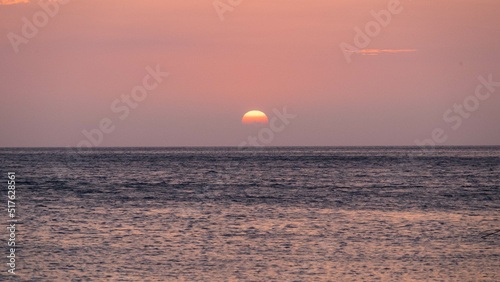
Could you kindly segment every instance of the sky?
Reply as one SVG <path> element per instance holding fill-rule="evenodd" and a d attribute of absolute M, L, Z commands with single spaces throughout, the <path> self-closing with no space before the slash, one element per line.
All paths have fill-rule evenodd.
<path fill-rule="evenodd" d="M 500 145 L 500 1 L 494 0 L 266 0 L 208 0 L 198 1 L 176 0 L 92 0 L 54 1 L 0 0 L 0 147 L 187 146 L 235 146 L 246 144 L 273 146 L 379 146 L 433 144 L 440 145 Z M 242 116 L 251 109 L 267 113 L 269 124 L 250 125 L 241 123 Z"/>

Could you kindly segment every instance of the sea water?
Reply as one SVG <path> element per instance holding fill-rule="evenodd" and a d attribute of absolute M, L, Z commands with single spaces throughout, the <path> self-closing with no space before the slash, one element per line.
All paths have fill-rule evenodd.
<path fill-rule="evenodd" d="M 500 281 L 500 234 L 494 233 L 500 229 L 500 147 L 438 147 L 432 151 L 409 147 L 275 147 L 246 150 L 231 148 L 112 148 L 90 149 L 78 152 L 66 149 L 0 149 L 3 191 L 7 191 L 7 173 L 16 172 L 16 275 L 8 274 L 7 192 L 3 194 L 5 226 L 1 232 L 5 251 L 0 277 L 2 281 L 346 281 Z"/>

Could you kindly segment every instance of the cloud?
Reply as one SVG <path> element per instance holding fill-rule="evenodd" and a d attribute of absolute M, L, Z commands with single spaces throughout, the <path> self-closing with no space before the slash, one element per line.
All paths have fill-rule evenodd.
<path fill-rule="evenodd" d="M 29 0 L 0 0 L 0 5 L 8 5 L 24 3 L 28 3 L 31 1 Z"/>
<path fill-rule="evenodd" d="M 363 55 L 367 55 L 371 56 L 375 55 L 386 54 L 403 53 L 410 52 L 415 52 L 418 50 L 416 49 L 364 49 L 362 50 L 356 51 L 352 51 L 353 53 L 357 53 Z"/>
<path fill-rule="evenodd" d="M 18 4 L 27 3 L 36 2 L 32 0 L 0 0 L 0 6 L 5 5 L 9 5 Z M 57 2 L 60 0 L 46 0 L 44 1 L 51 2 Z"/>

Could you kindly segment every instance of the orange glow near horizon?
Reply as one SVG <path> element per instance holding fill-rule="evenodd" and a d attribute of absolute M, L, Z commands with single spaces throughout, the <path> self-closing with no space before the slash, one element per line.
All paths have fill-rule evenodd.
<path fill-rule="evenodd" d="M 242 121 L 243 124 L 258 123 L 268 123 L 268 119 L 266 115 L 262 112 L 257 110 L 253 110 L 248 112 L 243 116 Z"/>
<path fill-rule="evenodd" d="M 22 3 L 30 3 L 30 1 L 28 0 L 0 0 L 0 5 L 10 5 Z"/>

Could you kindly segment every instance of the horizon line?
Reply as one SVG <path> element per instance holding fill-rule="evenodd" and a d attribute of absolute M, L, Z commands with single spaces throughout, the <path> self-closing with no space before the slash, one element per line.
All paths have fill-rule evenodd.
<path fill-rule="evenodd" d="M 435 148 L 456 147 L 500 147 L 500 144 L 496 145 L 440 145 L 430 146 L 408 145 L 290 145 L 268 146 L 245 146 L 241 148 L 245 148 L 290 148 L 316 148 L 320 147 L 329 148 L 338 148 L 345 147 L 354 148 L 379 147 L 379 148 L 390 147 L 422 148 L 435 147 Z M 126 148 L 240 148 L 240 146 L 205 145 L 200 146 L 101 146 L 78 148 L 80 147 L 72 147 L 50 146 L 38 146 L 34 147 L 22 146 L 23 147 L 6 146 L 0 147 L 0 149 L 80 149 L 84 150 L 101 149 Z"/>

